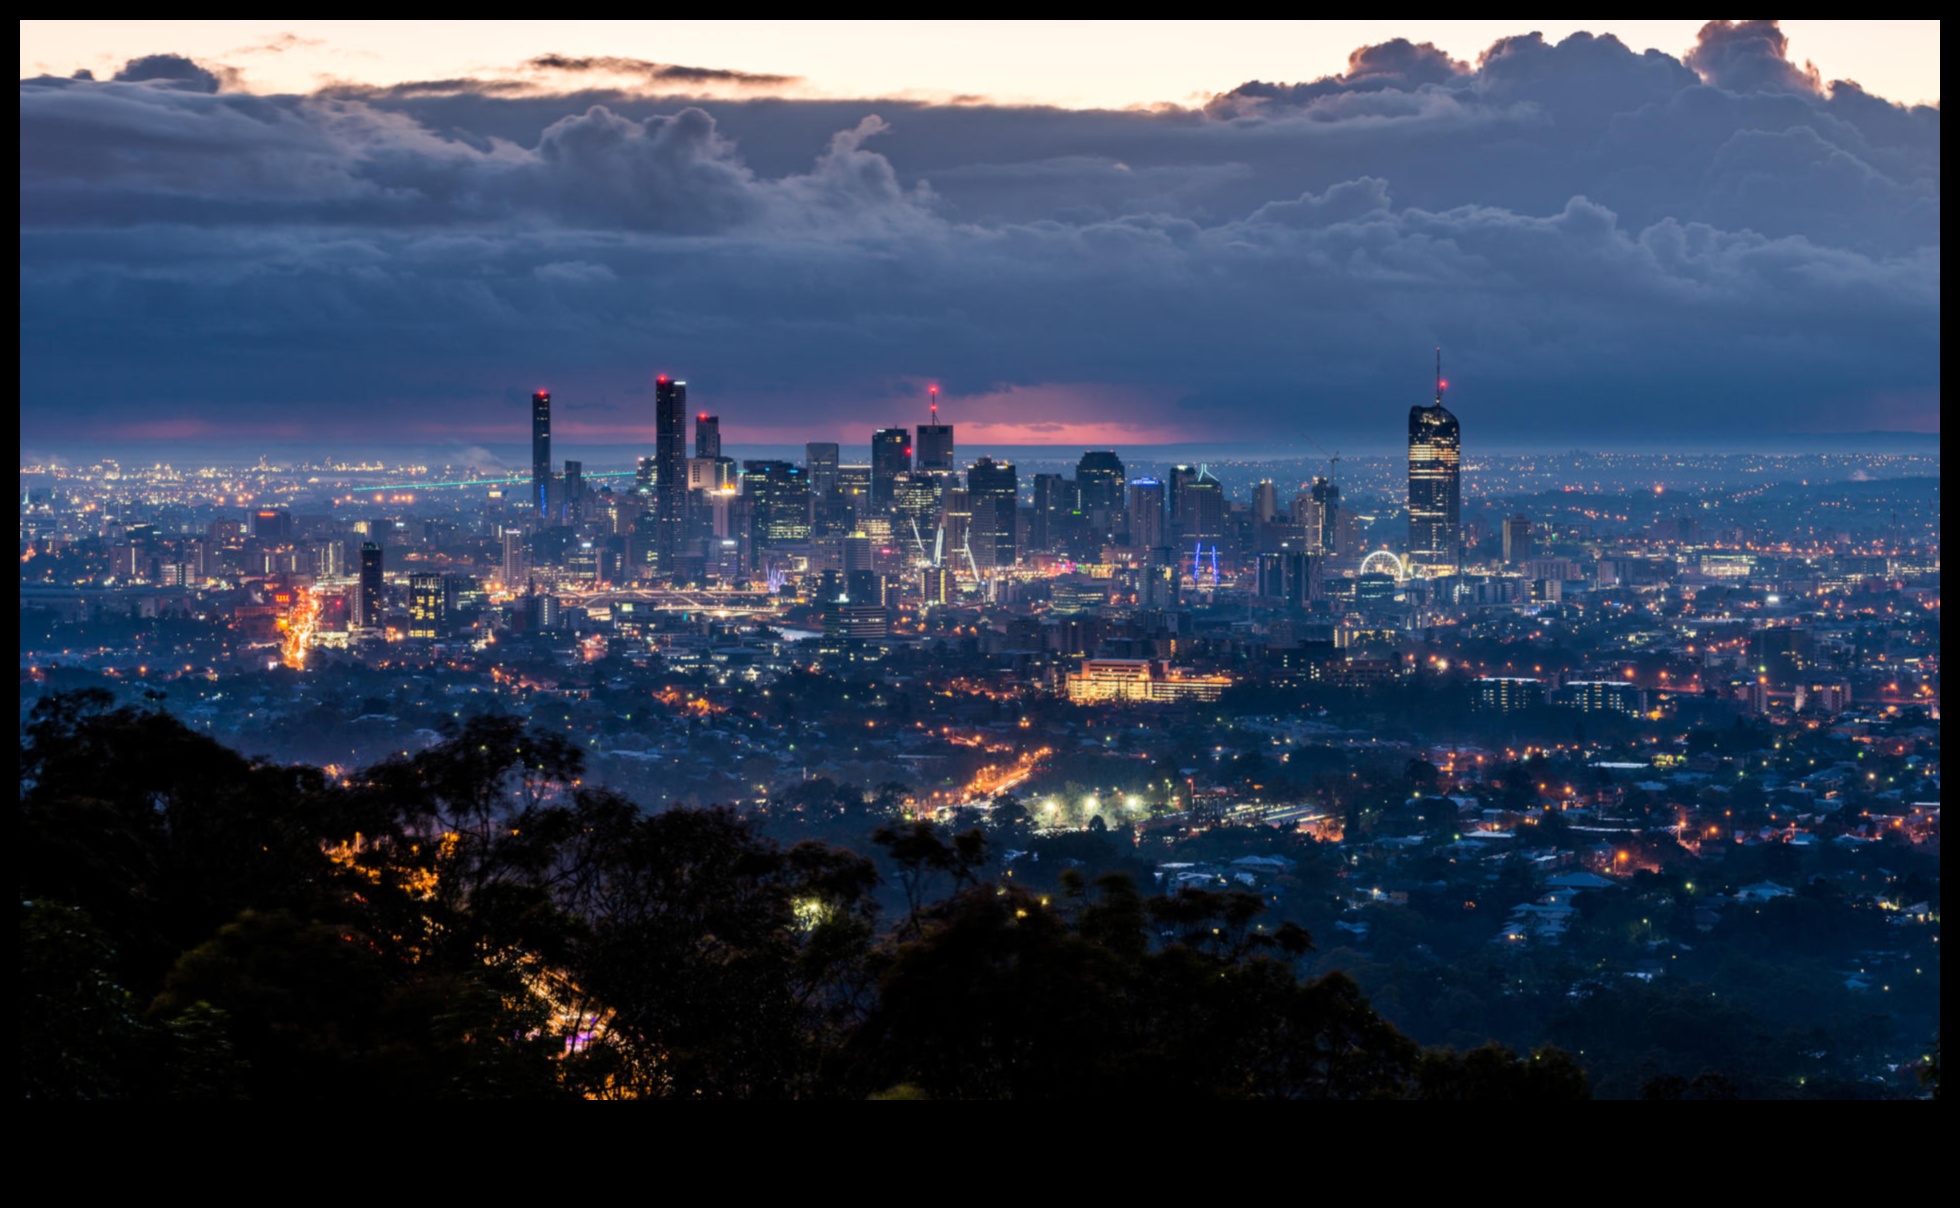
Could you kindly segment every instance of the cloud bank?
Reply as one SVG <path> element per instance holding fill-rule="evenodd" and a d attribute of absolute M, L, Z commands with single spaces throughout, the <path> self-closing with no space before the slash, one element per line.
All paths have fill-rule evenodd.
<path fill-rule="evenodd" d="M 940 382 L 954 419 L 989 431 L 1135 433 L 1135 439 L 1394 438 L 1405 406 L 1423 396 L 1431 346 L 1445 346 L 1467 432 L 1515 442 L 1587 443 L 1939 425 L 1939 110 L 1898 106 L 1790 63 L 1773 22 L 1711 23 L 1684 57 L 1632 52 L 1611 37 L 1508 37 L 1470 64 L 1403 40 L 1356 50 L 1344 74 L 1299 84 L 1245 82 L 1197 110 L 1106 112 L 749 97 L 692 103 L 667 93 L 701 79 L 768 84 L 743 72 L 540 56 L 532 65 L 574 83 L 587 71 L 644 78 L 634 89 L 548 92 L 469 80 L 277 97 L 231 92 L 226 71 L 163 53 L 134 61 L 113 78 L 20 81 L 22 439 L 169 430 L 219 435 L 294 430 L 407 441 L 508 439 L 521 430 L 527 391 L 548 382 L 575 426 L 585 399 L 592 427 L 632 445 L 650 425 L 652 372 L 681 373 L 737 434 L 860 437 L 912 414 L 923 382 Z"/>

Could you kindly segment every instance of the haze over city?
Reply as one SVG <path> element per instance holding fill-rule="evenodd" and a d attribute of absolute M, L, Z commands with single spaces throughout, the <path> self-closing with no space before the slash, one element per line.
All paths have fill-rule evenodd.
<path fill-rule="evenodd" d="M 1938 1099 L 1940 1084 L 1940 211 L 1938 22 L 1375 23 L 22 23 L 20 87 L 20 789 L 23 1097 L 66 1100 L 685 1099 Z"/>

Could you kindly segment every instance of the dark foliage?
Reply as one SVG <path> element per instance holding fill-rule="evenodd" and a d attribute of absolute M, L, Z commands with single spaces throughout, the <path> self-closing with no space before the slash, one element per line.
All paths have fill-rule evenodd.
<path fill-rule="evenodd" d="M 337 780 L 318 770 L 246 760 L 156 711 L 116 709 L 100 694 L 48 698 L 26 723 L 21 752 L 22 1094 L 34 1099 L 719 1098 L 901 1097 L 1050 1098 L 1117 1093 L 1194 1098 L 1584 1098 L 1586 1075 L 1559 1053 L 1423 1051 L 1380 1017 L 1342 973 L 1304 981 L 1294 968 L 1312 941 L 1295 923 L 1269 924 L 1255 895 L 1193 891 L 1146 899 L 1128 876 L 1064 874 L 1056 897 L 989 879 L 987 837 L 910 822 L 874 834 L 905 891 L 908 915 L 881 937 L 872 861 L 821 843 L 778 844 L 732 810 L 676 808 L 649 814 L 624 798 L 583 788 L 578 749 L 498 716 L 456 724 L 437 744 Z M 812 808 L 852 809 L 829 790 L 811 793 Z"/>

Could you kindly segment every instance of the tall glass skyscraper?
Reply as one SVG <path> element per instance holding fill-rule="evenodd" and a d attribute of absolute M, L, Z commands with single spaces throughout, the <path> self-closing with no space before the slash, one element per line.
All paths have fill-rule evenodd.
<path fill-rule="evenodd" d="M 1098 509 L 1120 509 L 1124 504 L 1125 466 L 1114 450 L 1091 450 L 1085 452 L 1078 463 L 1076 476 L 1081 508 L 1086 512 Z"/>
<path fill-rule="evenodd" d="M 1167 510 L 1165 484 L 1155 477 L 1140 477 L 1130 484 L 1129 517 L 1131 546 L 1148 550 L 1166 546 L 1168 542 L 1166 527 Z"/>
<path fill-rule="evenodd" d="M 656 570 L 661 577 L 668 577 L 677 572 L 683 536 L 687 498 L 687 479 L 685 430 L 687 389 L 685 383 L 660 375 L 655 382 L 656 424 L 655 473 L 655 538 Z"/>
<path fill-rule="evenodd" d="M 1409 418 L 1409 552 L 1411 561 L 1423 565 L 1454 568 L 1461 564 L 1461 441 L 1458 420 L 1443 405 L 1439 354 L 1435 402 L 1430 407 L 1413 406 Z"/>
<path fill-rule="evenodd" d="M 973 545 L 976 558 L 984 568 L 1005 569 L 1015 565 L 1017 553 L 1017 472 L 1013 463 L 982 456 L 970 469 L 967 476 L 969 496 L 974 516 Z"/>
<path fill-rule="evenodd" d="M 876 430 L 873 437 L 871 459 L 871 499 L 874 511 L 882 513 L 891 507 L 894 497 L 894 488 L 898 475 L 911 471 L 913 450 L 910 431 L 901 427 Z"/>
<path fill-rule="evenodd" d="M 954 425 L 934 423 L 917 426 L 917 432 L 915 468 L 920 471 L 935 472 L 954 472 L 957 468 L 955 458 Z"/>
<path fill-rule="evenodd" d="M 551 474 L 550 439 L 551 397 L 548 391 L 538 390 L 532 396 L 532 444 L 533 464 L 532 504 L 535 509 L 538 525 L 546 524 L 550 513 L 549 485 Z"/>
<path fill-rule="evenodd" d="M 721 457 L 721 439 L 718 416 L 710 415 L 704 412 L 697 415 L 695 430 L 695 458 L 712 460 Z"/>

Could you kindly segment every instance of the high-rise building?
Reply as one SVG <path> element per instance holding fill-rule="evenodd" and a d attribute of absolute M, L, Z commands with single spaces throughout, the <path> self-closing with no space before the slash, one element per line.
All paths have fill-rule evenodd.
<path fill-rule="evenodd" d="M 1141 477 L 1130 483 L 1129 513 L 1130 545 L 1147 550 L 1167 546 L 1165 488 L 1163 481 L 1153 477 Z"/>
<path fill-rule="evenodd" d="M 654 549 L 657 574 L 663 578 L 677 574 L 684 533 L 687 498 L 685 424 L 687 389 L 685 384 L 660 374 L 655 383 L 656 424 L 656 477 Z"/>
<path fill-rule="evenodd" d="M 785 460 L 757 459 L 743 461 L 743 492 L 749 501 L 753 548 L 758 553 L 784 545 L 807 541 L 810 535 L 808 478 L 804 467 Z"/>
<path fill-rule="evenodd" d="M 532 396 L 532 503 L 538 525 L 547 524 L 550 513 L 549 485 L 551 477 L 550 443 L 551 439 L 551 397 L 548 391 L 538 390 Z"/>
<path fill-rule="evenodd" d="M 916 555 L 922 546 L 929 547 L 933 540 L 938 514 L 943 502 L 943 477 L 916 471 L 901 475 L 894 484 L 893 507 L 893 530 L 898 539 L 910 547 Z"/>
<path fill-rule="evenodd" d="M 894 495 L 894 486 L 898 475 L 911 470 L 913 452 L 909 430 L 903 428 L 885 428 L 874 432 L 871 454 L 871 501 L 874 511 L 883 512 L 891 506 Z"/>
<path fill-rule="evenodd" d="M 814 498 L 828 499 L 835 495 L 838 485 L 840 448 L 836 442 L 808 442 L 806 446 L 806 464 L 810 488 Z"/>
<path fill-rule="evenodd" d="M 955 455 L 954 425 L 937 423 L 935 407 L 935 422 L 918 426 L 917 433 L 915 466 L 919 471 L 942 472 L 953 472 L 957 470 Z"/>
<path fill-rule="evenodd" d="M 1120 509 L 1124 501 L 1125 467 L 1117 454 L 1111 450 L 1091 450 L 1084 453 L 1078 463 L 1076 476 L 1081 506 L 1085 513 L 1100 509 L 1107 510 Z"/>
<path fill-rule="evenodd" d="M 871 467 L 860 464 L 848 464 L 838 466 L 837 493 L 851 516 L 860 520 L 870 513 Z"/>
<path fill-rule="evenodd" d="M 292 539 L 293 526 L 291 513 L 285 508 L 260 508 L 252 515 L 252 537 L 262 543 L 272 545 L 285 544 Z"/>
<path fill-rule="evenodd" d="M 1461 441 L 1458 420 L 1442 405 L 1444 382 L 1441 376 L 1439 352 L 1435 402 L 1430 407 L 1414 406 L 1410 409 L 1408 469 L 1409 552 L 1411 561 L 1421 565 L 1455 568 L 1461 564 Z"/>
<path fill-rule="evenodd" d="M 380 546 L 371 541 L 362 543 L 360 558 L 360 569 L 357 587 L 357 622 L 362 628 L 374 629 L 380 626 L 383 613 L 383 552 Z"/>
<path fill-rule="evenodd" d="M 445 607 L 445 595 L 443 577 L 439 574 L 418 572 L 409 576 L 409 621 L 407 633 L 408 638 L 433 640 L 442 636 Z"/>
<path fill-rule="evenodd" d="M 974 514 L 973 546 L 976 558 L 983 568 L 1005 569 L 1013 566 L 1016 560 L 1017 496 L 1018 492 L 1017 471 L 1012 462 L 996 461 L 989 456 L 982 456 L 967 472 L 967 488 Z"/>
<path fill-rule="evenodd" d="M 1037 473 L 1033 480 L 1033 510 L 1030 536 L 1033 551 L 1054 552 L 1060 550 L 1066 542 L 1077 512 L 1076 484 L 1059 473 Z"/>
<path fill-rule="evenodd" d="M 1296 499 L 1297 522 L 1303 530 L 1307 547 L 1315 553 L 1332 554 L 1337 552 L 1339 528 L 1342 516 L 1339 485 L 1323 477 L 1315 477 L 1307 490 Z"/>
<path fill-rule="evenodd" d="M 506 590 L 517 591 L 527 582 L 529 574 L 529 561 L 525 541 L 525 535 L 521 529 L 507 528 L 502 531 L 502 582 Z"/>
<path fill-rule="evenodd" d="M 1505 519 L 1502 525 L 1502 558 L 1507 565 L 1514 565 L 1531 555 L 1533 524 L 1529 517 L 1521 514 Z"/>
<path fill-rule="evenodd" d="M 1273 522 L 1278 512 L 1276 485 L 1269 479 L 1263 479 L 1255 486 L 1253 497 L 1253 513 L 1257 523 L 1264 524 Z"/>
<path fill-rule="evenodd" d="M 568 459 L 564 464 L 563 488 L 564 498 L 564 523 L 576 529 L 584 520 L 584 488 L 581 461 Z"/>
<path fill-rule="evenodd" d="M 1183 480 L 1177 498 L 1177 527 L 1180 538 L 1187 547 L 1194 541 L 1215 545 L 1224 535 L 1225 503 L 1222 482 L 1201 465 L 1196 472 Z"/>
<path fill-rule="evenodd" d="M 703 413 L 696 414 L 694 458 L 705 459 L 718 459 L 721 455 L 721 436 L 719 426 L 719 417 Z M 684 392 L 684 382 L 681 386 Z"/>

